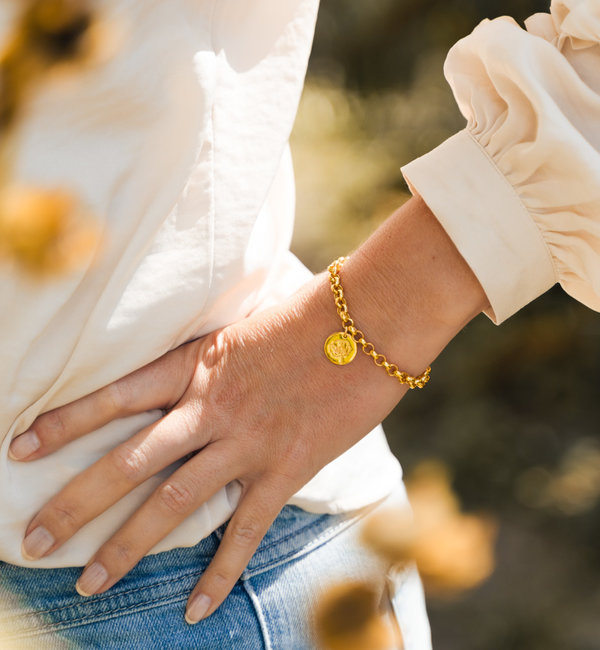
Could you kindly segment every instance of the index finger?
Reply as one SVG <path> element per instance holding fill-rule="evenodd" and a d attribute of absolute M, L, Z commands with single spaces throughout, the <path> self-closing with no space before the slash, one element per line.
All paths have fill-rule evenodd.
<path fill-rule="evenodd" d="M 185 616 L 186 621 L 192 625 L 212 614 L 222 603 L 230 592 L 246 567 L 268 529 L 292 494 L 290 487 L 286 482 L 279 480 L 270 480 L 264 477 L 248 487 L 226 528 L 224 536 L 214 557 L 192 592 L 188 600 Z"/>

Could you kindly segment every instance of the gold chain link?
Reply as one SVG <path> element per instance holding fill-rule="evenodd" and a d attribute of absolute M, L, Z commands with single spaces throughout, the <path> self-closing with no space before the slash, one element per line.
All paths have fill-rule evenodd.
<path fill-rule="evenodd" d="M 340 257 L 329 265 L 328 269 L 330 276 L 331 289 L 333 293 L 337 312 L 341 319 L 345 335 L 351 337 L 355 343 L 360 345 L 364 353 L 372 358 L 376 366 L 384 368 L 389 376 L 395 378 L 402 384 L 408 385 L 411 389 L 424 387 L 430 379 L 431 367 L 427 367 L 423 373 L 415 377 L 399 370 L 398 366 L 388 362 L 384 355 L 376 352 L 373 344 L 366 341 L 363 333 L 358 329 L 350 316 L 341 283 L 339 272 L 347 257 Z"/>

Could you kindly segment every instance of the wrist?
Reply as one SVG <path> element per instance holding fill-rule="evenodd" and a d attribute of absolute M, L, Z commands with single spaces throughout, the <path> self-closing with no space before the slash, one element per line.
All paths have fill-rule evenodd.
<path fill-rule="evenodd" d="M 414 198 L 400 209 L 366 242 L 345 263 L 340 275 L 350 314 L 357 328 L 363 331 L 367 340 L 373 343 L 376 351 L 411 375 L 419 375 L 463 326 L 484 308 L 487 301 L 479 283 L 441 226 L 420 198 Z M 334 298 L 330 291 L 330 308 L 335 312 Z M 337 329 L 343 329 L 338 316 Z"/>

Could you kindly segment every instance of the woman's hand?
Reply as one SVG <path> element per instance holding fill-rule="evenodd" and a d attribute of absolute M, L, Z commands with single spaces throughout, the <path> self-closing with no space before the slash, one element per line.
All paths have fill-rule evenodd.
<path fill-rule="evenodd" d="M 321 275 L 280 307 L 254 316 L 177 349 L 124 378 L 80 400 L 41 415 L 24 435 L 12 441 L 11 456 L 31 462 L 98 428 L 112 420 L 156 408 L 167 409 L 165 416 L 110 452 L 80 474 L 46 504 L 28 525 L 22 551 L 32 560 L 52 553 L 77 531 L 148 478 L 179 459 L 195 454 L 172 474 L 90 560 L 76 586 L 83 596 L 108 590 L 177 525 L 227 483 L 238 480 L 243 493 L 218 550 L 189 599 L 186 618 L 193 623 L 213 612 L 230 592 L 273 520 L 288 500 L 323 467 L 351 446 L 382 420 L 406 391 L 361 353 L 350 366 L 336 367 L 323 356 L 324 339 L 340 327 L 326 275 Z M 382 255 L 393 242 L 385 232 L 382 242 L 368 242 L 343 268 L 349 306 L 369 334 L 380 329 L 385 342 L 386 323 L 395 318 L 395 326 L 405 330 L 401 344 L 387 346 L 410 374 L 419 374 L 460 327 L 484 305 L 481 290 L 449 240 L 422 203 L 412 202 L 395 216 L 401 242 L 419 252 L 425 276 L 421 279 L 417 262 L 401 258 L 413 277 L 411 291 L 400 291 L 394 284 L 402 281 L 402 267 L 384 288 L 379 274 L 371 272 L 369 245 Z M 421 255 L 419 239 L 426 235 L 434 257 Z M 454 264 L 458 294 L 446 296 Z M 384 292 L 393 297 L 383 306 L 371 298 Z M 437 271 L 445 275 L 441 293 L 434 276 Z M 411 322 L 417 328 L 411 338 Z"/>
<path fill-rule="evenodd" d="M 167 534 L 227 483 L 237 479 L 242 487 L 242 499 L 229 524 L 218 552 L 200 581 L 188 608 L 188 620 L 195 621 L 214 610 L 229 593 L 266 531 L 285 503 L 319 470 L 376 425 L 400 396 L 390 380 L 390 397 L 379 407 L 360 395 L 364 389 L 342 369 L 333 366 L 323 357 L 323 338 L 337 327 L 333 298 L 328 295 L 319 320 L 309 316 L 307 307 L 328 283 L 322 276 L 298 297 L 274 312 L 261 314 L 176 349 L 151 364 L 86 397 L 40 416 L 21 440 L 13 443 L 13 453 L 35 434 L 41 447 L 26 460 L 35 460 L 114 419 L 157 408 L 169 409 L 164 417 L 133 436 L 76 477 L 36 515 L 27 528 L 22 552 L 32 560 L 52 553 L 82 527 L 151 476 L 190 453 L 199 452 L 174 472 L 121 528 L 96 552 L 77 584 L 82 595 L 104 592 L 118 581 Z M 314 326 L 318 320 L 331 323 L 325 330 Z"/>

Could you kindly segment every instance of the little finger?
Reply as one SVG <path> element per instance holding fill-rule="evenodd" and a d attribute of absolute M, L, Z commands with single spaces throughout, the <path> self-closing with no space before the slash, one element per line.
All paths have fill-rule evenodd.
<path fill-rule="evenodd" d="M 184 393 L 193 372 L 193 360 L 194 350 L 191 344 L 186 344 L 164 355 L 153 362 L 106 386 L 84 397 L 40 415 L 25 432 L 14 438 L 9 448 L 10 459 L 21 461 L 31 461 L 48 455 L 72 441 L 100 428 L 112 420 L 150 410 L 170 406 L 177 402 Z"/>

